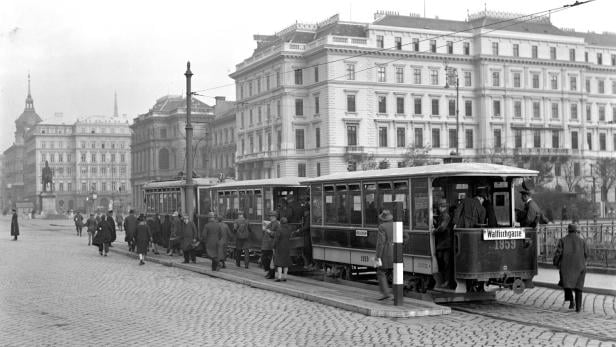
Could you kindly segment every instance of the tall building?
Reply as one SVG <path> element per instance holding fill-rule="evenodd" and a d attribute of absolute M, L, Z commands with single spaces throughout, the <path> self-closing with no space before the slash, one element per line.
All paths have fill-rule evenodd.
<path fill-rule="evenodd" d="M 616 144 L 616 34 L 582 33 L 554 26 L 547 17 L 515 19 L 518 15 L 486 12 L 470 16 L 464 21 L 424 18 L 417 15 L 404 16 L 391 12 L 379 12 L 372 23 L 341 22 L 337 15 L 317 24 L 295 24 L 272 35 L 254 35 L 257 46 L 251 57 L 236 65 L 236 70 L 230 76 L 236 81 L 237 117 L 237 171 L 240 179 L 276 177 L 289 175 L 314 176 L 346 170 L 372 157 L 377 161 L 388 159 L 390 166 L 403 165 L 409 147 L 431 147 L 430 155 L 442 160 L 457 150 L 464 159 L 489 160 L 496 158 L 564 157 L 575 163 L 579 176 L 588 174 L 588 159 L 613 156 Z M 454 71 L 458 78 L 446 78 L 448 72 L 453 75 Z M 562 173 L 555 166 L 556 177 Z"/>
<path fill-rule="evenodd" d="M 209 143 L 210 149 L 208 152 L 208 177 L 231 178 L 235 178 L 235 165 L 236 143 L 235 139 L 236 119 L 236 103 L 233 101 L 226 101 L 224 97 L 218 95 L 214 109 L 215 117 L 212 124 L 212 132 Z"/>
<path fill-rule="evenodd" d="M 133 204 L 136 209 L 143 211 L 143 203 L 142 188 L 145 183 L 156 180 L 164 180 L 177 178 L 185 171 L 186 141 L 185 136 L 186 114 L 186 99 L 182 96 L 174 96 L 168 95 L 158 99 L 152 108 L 147 112 L 136 117 L 130 127 L 132 131 L 132 142 L 131 146 L 132 162 L 131 184 L 133 193 Z M 207 176 L 207 149 L 211 124 L 214 118 L 213 108 L 197 99 L 192 98 L 191 113 L 191 121 L 194 130 L 192 158 L 196 175 Z"/>

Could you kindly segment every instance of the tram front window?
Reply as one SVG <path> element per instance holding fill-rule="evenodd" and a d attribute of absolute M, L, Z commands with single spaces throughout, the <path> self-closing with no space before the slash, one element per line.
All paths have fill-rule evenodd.
<path fill-rule="evenodd" d="M 365 224 L 368 226 L 376 226 L 378 221 L 378 210 L 376 200 L 376 184 L 364 184 L 364 208 Z"/>
<path fill-rule="evenodd" d="M 312 200 L 311 204 L 312 224 L 315 225 L 320 225 L 322 222 L 322 190 L 320 185 L 313 185 L 311 188 L 311 192 Z"/>

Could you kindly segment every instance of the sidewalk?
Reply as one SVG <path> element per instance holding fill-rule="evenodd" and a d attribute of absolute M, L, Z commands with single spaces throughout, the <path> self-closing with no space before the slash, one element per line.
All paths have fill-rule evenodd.
<path fill-rule="evenodd" d="M 584 292 L 607 295 L 616 296 L 616 276 L 607 274 L 591 273 L 587 273 L 585 279 Z M 559 273 L 556 268 L 542 267 L 538 267 L 538 274 L 533 281 L 536 286 L 538 286 L 558 289 L 562 288 L 557 285 L 559 281 Z"/>

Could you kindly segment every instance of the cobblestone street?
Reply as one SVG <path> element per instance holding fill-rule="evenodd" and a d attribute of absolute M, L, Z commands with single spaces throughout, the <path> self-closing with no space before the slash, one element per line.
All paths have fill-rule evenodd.
<path fill-rule="evenodd" d="M 145 266 L 138 266 L 135 259 L 111 252 L 109 257 L 100 257 L 95 248 L 87 246 L 87 237 L 76 238 L 66 227 L 53 226 L 53 221 L 22 221 L 22 234 L 17 242 L 10 241 L 7 217 L 1 217 L 0 228 L 6 232 L 0 239 L 0 324 L 0 346 L 76 346 L 99 345 L 109 346 L 168 345 L 256 345 L 363 346 L 367 345 L 460 346 L 493 345 L 505 346 L 614 345 L 614 341 L 592 339 L 592 333 L 605 327 L 602 322 L 614 319 L 613 297 L 594 300 L 612 300 L 612 307 L 600 315 L 599 305 L 586 303 L 586 307 L 597 307 L 596 313 L 587 310 L 580 315 L 564 310 L 551 311 L 540 305 L 542 314 L 565 327 L 584 329 L 590 324 L 588 335 L 568 333 L 530 324 L 525 324 L 457 311 L 449 315 L 403 319 L 374 318 L 287 296 L 148 262 Z M 533 321 L 542 317 L 518 304 L 506 313 Z M 545 298 L 525 303 L 560 302 L 552 293 Z M 117 239 L 124 239 L 121 232 Z"/>

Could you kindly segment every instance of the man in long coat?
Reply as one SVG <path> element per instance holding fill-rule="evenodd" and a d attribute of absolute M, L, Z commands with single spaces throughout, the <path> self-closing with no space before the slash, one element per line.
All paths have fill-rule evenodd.
<path fill-rule="evenodd" d="M 484 198 L 477 194 L 474 198 L 467 197 L 459 204 L 454 213 L 454 228 L 473 228 L 485 223 L 486 213 L 484 207 L 482 206 Z"/>
<path fill-rule="evenodd" d="M 144 265 L 144 258 L 147 253 L 152 236 L 150 229 L 147 223 L 143 214 L 141 214 L 137 220 L 137 225 L 134 233 L 134 237 L 133 244 L 136 245 L 136 249 L 139 256 L 140 261 L 139 265 Z M 135 215 L 131 214 L 133 217 Z"/>
<path fill-rule="evenodd" d="M 582 292 L 584 285 L 586 269 L 586 260 L 588 256 L 588 249 L 584 239 L 581 238 L 577 232 L 577 224 L 569 224 L 568 229 L 568 235 L 559 240 L 555 256 L 559 257 L 558 265 L 562 279 L 562 285 L 565 290 L 565 296 L 572 298 L 572 288 L 575 293 L 575 299 L 570 308 L 575 304 L 576 312 L 580 312 L 582 304 Z"/>
<path fill-rule="evenodd" d="M 536 227 L 539 223 L 541 219 L 541 210 L 536 202 L 532 198 L 532 192 L 528 190 L 523 190 L 519 193 L 521 194 L 521 198 L 524 203 L 524 209 L 521 216 L 520 225 L 523 227 Z"/>
<path fill-rule="evenodd" d="M 183 222 L 181 228 L 180 236 L 181 240 L 180 242 L 180 246 L 183 252 L 184 259 L 184 263 L 189 263 L 189 260 L 196 264 L 196 257 L 194 248 L 193 243 L 197 241 L 198 237 L 197 229 L 193 221 L 189 218 L 188 214 L 183 217 Z"/>
<path fill-rule="evenodd" d="M 98 225 L 96 234 L 93 240 L 93 244 L 98 246 L 99 250 L 99 254 L 102 256 L 108 256 L 109 245 L 111 241 L 112 237 L 112 230 L 116 227 L 112 224 L 115 223 L 107 216 L 103 215 L 99 224 Z"/>
<path fill-rule="evenodd" d="M 235 241 L 236 241 L 235 245 L 234 256 L 237 266 L 240 267 L 241 254 L 244 252 L 245 268 L 248 268 L 250 259 L 249 256 L 248 240 L 250 236 L 250 228 L 248 223 L 244 217 L 243 213 L 240 212 L 237 218 L 234 223 Z"/>
<path fill-rule="evenodd" d="M 180 236 L 182 229 L 182 221 L 180 220 L 178 212 L 175 210 L 170 218 L 169 233 L 169 240 L 168 238 L 169 245 L 167 249 L 167 255 L 172 256 L 177 248 L 179 250 Z"/>
<path fill-rule="evenodd" d="M 274 279 L 275 275 L 274 273 L 275 269 L 270 266 L 271 261 L 273 257 L 274 238 L 276 234 L 280 228 L 280 224 L 277 218 L 277 212 L 272 210 L 269 214 L 270 218 L 270 223 L 265 226 L 263 231 L 261 247 L 261 260 L 263 268 L 267 272 L 266 277 L 268 279 Z"/>
<path fill-rule="evenodd" d="M 135 249 L 135 242 L 134 242 L 137 225 L 137 218 L 135 215 L 135 210 L 131 209 L 128 216 L 124 220 L 125 240 L 128 244 L 129 252 L 133 252 Z"/>
<path fill-rule="evenodd" d="M 74 218 L 74 221 L 76 229 L 77 236 L 81 236 L 82 232 L 83 224 L 83 217 L 79 211 L 78 210 Z"/>
<path fill-rule="evenodd" d="M 223 220 L 222 216 L 218 216 L 218 223 L 220 227 L 221 231 L 221 238 L 218 243 L 218 259 L 221 268 L 226 268 L 225 259 L 226 261 L 226 252 L 227 248 L 226 248 L 228 240 L 230 236 L 230 229 L 226 223 Z"/>
<path fill-rule="evenodd" d="M 93 238 L 96 233 L 98 225 L 98 223 L 94 214 L 95 213 L 90 213 L 90 216 L 86 222 L 87 231 L 88 235 L 88 246 L 92 245 Z"/>
<path fill-rule="evenodd" d="M 452 241 L 452 231 L 451 218 L 449 214 L 449 207 L 446 199 L 441 199 L 438 206 L 440 213 L 437 220 L 437 224 L 434 231 L 435 235 L 436 249 L 436 254 L 439 270 L 443 280 L 437 286 L 441 288 L 449 288 L 452 277 L 451 255 Z"/>
<path fill-rule="evenodd" d="M 274 236 L 274 264 L 276 268 L 276 282 L 285 281 L 287 280 L 288 269 L 292 264 L 292 260 L 290 254 L 290 237 L 293 230 L 293 226 L 289 224 L 286 217 L 282 217 L 280 223 L 280 229 Z"/>
<path fill-rule="evenodd" d="M 110 226 L 111 232 L 111 239 L 109 243 L 111 247 L 111 245 L 116 239 L 116 224 L 113 218 L 113 211 L 111 210 L 109 210 L 106 218 Z"/>
<path fill-rule="evenodd" d="M 386 271 L 393 269 L 393 216 L 389 210 L 385 209 L 379 216 L 380 222 L 378 229 L 376 247 L 376 254 L 377 264 L 380 259 L 380 265 L 377 266 L 377 278 L 379 283 L 379 287 L 382 297 L 378 300 L 384 300 L 390 297 L 390 293 L 386 275 Z"/>
<path fill-rule="evenodd" d="M 12 213 L 11 228 L 11 236 L 13 236 L 13 241 L 17 241 L 17 240 L 19 233 L 19 228 L 17 211 L 14 209 L 12 209 L 13 215 Z"/>
<path fill-rule="evenodd" d="M 208 216 L 208 222 L 204 226 L 201 232 L 200 238 L 201 242 L 205 242 L 206 250 L 208 257 L 210 257 L 212 262 L 212 266 L 211 267 L 212 271 L 218 271 L 219 245 L 222 238 L 222 232 L 219 223 L 217 223 L 215 214 L 213 212 L 209 212 L 207 218 Z"/>

